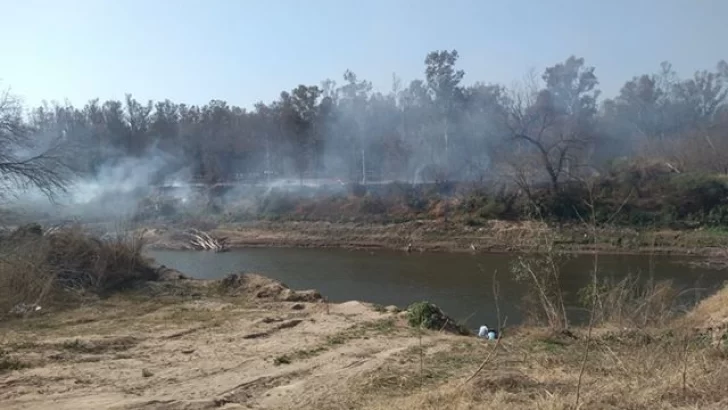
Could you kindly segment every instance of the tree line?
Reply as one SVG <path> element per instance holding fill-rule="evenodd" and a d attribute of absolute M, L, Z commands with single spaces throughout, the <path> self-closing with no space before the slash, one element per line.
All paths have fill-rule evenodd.
<path fill-rule="evenodd" d="M 308 178 L 337 178 L 348 181 L 399 180 L 409 181 L 508 180 L 525 189 L 540 184 L 556 191 L 567 181 L 598 173 L 618 158 L 639 156 L 659 161 L 677 172 L 694 171 L 728 173 L 728 64 L 721 60 L 713 70 L 697 71 L 691 78 L 679 78 L 667 62 L 656 73 L 640 75 L 627 81 L 614 99 L 601 99 L 596 69 L 574 55 L 511 87 L 483 81 L 464 86 L 465 72 L 457 68 L 457 50 L 429 52 L 424 61 L 424 77 L 405 85 L 394 75 L 390 92 L 374 92 L 371 82 L 359 78 L 353 71 L 345 71 L 340 82 L 329 79 L 318 85 L 299 85 L 268 104 L 260 102 L 251 111 L 216 99 L 202 106 L 169 101 L 139 101 L 129 94 L 124 101 L 90 101 L 82 107 L 55 103 L 25 110 L 7 93 L 0 107 L 0 149 L 3 163 L 25 162 L 17 143 L 75 147 L 69 168 L 92 175 L 126 157 L 143 157 L 156 149 L 174 159 L 167 164 L 164 174 L 187 168 L 197 180 L 212 183 L 239 178 L 285 177 Z M 61 184 L 60 175 L 45 175 L 51 183 Z M 56 162 L 43 163 L 48 170 L 58 169 Z M 19 179 L 29 182 L 20 169 Z"/>

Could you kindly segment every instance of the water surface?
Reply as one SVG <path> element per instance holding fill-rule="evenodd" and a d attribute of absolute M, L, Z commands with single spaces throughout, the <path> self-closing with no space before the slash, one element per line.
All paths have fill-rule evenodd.
<path fill-rule="evenodd" d="M 294 289 L 317 289 L 331 301 L 361 300 L 386 305 L 394 304 L 403 308 L 414 301 L 427 300 L 437 304 L 456 319 L 465 320 L 471 328 L 484 323 L 491 325 L 497 322 L 493 293 L 493 275 L 496 270 L 500 291 L 500 308 L 502 317 L 508 316 L 508 324 L 518 324 L 522 319 L 519 305 L 525 293 L 524 285 L 514 280 L 510 265 L 517 256 L 505 254 L 406 253 L 393 251 L 356 251 L 335 249 L 251 248 L 223 253 L 184 251 L 151 251 L 147 253 L 160 263 L 196 278 L 215 279 L 233 272 L 255 272 L 279 280 Z M 645 279 L 652 275 L 656 280 L 671 279 L 676 286 L 683 288 L 698 288 L 697 292 L 691 290 L 690 297 L 700 296 L 728 279 L 728 272 L 690 266 L 688 257 L 629 255 L 599 255 L 599 275 L 620 278 L 629 273 L 638 274 Z M 593 264 L 592 256 L 583 255 L 570 258 L 562 268 L 563 284 L 571 314 L 578 320 L 579 314 L 576 292 L 588 284 Z"/>

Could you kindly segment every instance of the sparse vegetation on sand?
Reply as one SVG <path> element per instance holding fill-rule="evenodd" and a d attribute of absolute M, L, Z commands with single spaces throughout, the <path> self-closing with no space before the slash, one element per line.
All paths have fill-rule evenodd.
<path fill-rule="evenodd" d="M 377 249 L 408 250 L 415 252 L 425 251 L 468 252 L 531 252 L 541 250 L 537 234 L 548 231 L 555 235 L 556 248 L 571 252 L 590 252 L 595 247 L 604 253 L 631 253 L 654 254 L 660 253 L 710 256 L 721 255 L 728 246 L 728 231 L 706 229 L 702 230 L 677 231 L 668 229 L 654 230 L 639 230 L 609 226 L 600 226 L 597 230 L 597 244 L 593 244 L 593 237 L 582 224 L 551 226 L 545 223 L 529 221 L 518 222 L 494 220 L 485 222 L 482 226 L 472 227 L 450 221 L 416 220 L 402 223 L 376 224 L 350 222 L 334 223 L 318 221 L 256 221 L 236 223 L 225 223 L 209 231 L 214 235 L 227 238 L 227 244 L 231 249 L 245 247 L 277 247 Z M 178 239 L 178 230 L 167 225 L 145 231 L 145 240 L 150 248 L 165 249 L 187 249 L 187 243 Z"/>
<path fill-rule="evenodd" d="M 315 291 L 299 292 L 256 274 L 234 274 L 216 282 L 184 279 L 137 283 L 132 289 L 68 309 L 0 321 L 0 387 L 0 407 L 7 409 L 41 409 L 49 406 L 78 409 L 212 409 L 219 408 L 300 409 L 478 409 L 483 407 L 509 409 L 573 409 L 578 391 L 581 409 L 721 409 L 728 405 L 725 381 L 728 376 L 726 289 L 710 297 L 687 314 L 668 317 L 653 311 L 656 306 L 672 310 L 671 293 L 658 286 L 631 289 L 634 282 L 600 283 L 593 293 L 584 292 L 585 298 L 632 307 L 652 303 L 641 315 L 618 314 L 613 308 L 601 310 L 592 332 L 579 328 L 551 328 L 532 325 L 503 329 L 497 342 L 442 331 L 450 319 L 435 306 L 423 301 L 404 311 L 356 302 L 328 304 Z M 585 343 L 590 343 L 589 355 L 583 356 Z"/>

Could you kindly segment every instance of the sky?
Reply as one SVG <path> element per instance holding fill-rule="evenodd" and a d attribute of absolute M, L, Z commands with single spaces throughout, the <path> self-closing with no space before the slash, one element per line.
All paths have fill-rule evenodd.
<path fill-rule="evenodd" d="M 360 78 L 372 81 L 375 89 L 384 92 L 391 90 L 393 73 L 404 83 L 424 76 L 424 58 L 430 50 L 457 49 L 460 55 L 458 66 L 466 72 L 465 83 L 480 82 L 513 85 L 532 69 L 538 72 L 573 55 L 585 58 L 587 64 L 595 67 L 604 96 L 614 96 L 624 82 L 637 75 L 658 72 L 661 61 L 670 61 L 680 76 L 690 76 L 695 70 L 714 69 L 719 60 L 728 58 L 728 1 L 724 0 L 547 0 L 218 0 L 0 0 L 0 87 L 9 88 L 29 106 L 55 100 L 81 105 L 93 98 L 122 100 L 127 92 L 140 100 L 169 100 L 200 105 L 217 98 L 247 108 L 259 101 L 269 102 L 299 84 L 316 85 L 328 77 L 341 83 L 344 70 L 351 69 Z"/>

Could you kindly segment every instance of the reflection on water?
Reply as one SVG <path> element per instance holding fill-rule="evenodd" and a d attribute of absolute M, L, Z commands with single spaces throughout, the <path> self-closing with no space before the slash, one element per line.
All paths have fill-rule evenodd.
<path fill-rule="evenodd" d="M 489 254 L 481 255 L 442 253 L 409 254 L 391 251 L 356 251 L 329 249 L 253 248 L 222 253 L 183 251 L 151 251 L 147 253 L 159 262 L 194 277 L 209 279 L 220 278 L 229 273 L 242 271 L 259 273 L 278 280 L 295 289 L 315 288 L 332 301 L 360 300 L 387 305 L 392 304 L 404 307 L 415 301 L 427 300 L 439 305 L 450 315 L 461 320 L 468 319 L 467 325 L 474 327 L 482 323 L 495 324 L 496 318 L 492 289 L 493 275 L 496 271 L 500 290 L 500 306 L 502 317 L 508 316 L 508 324 L 518 324 L 522 318 L 517 306 L 524 295 L 524 285 L 513 280 L 510 267 L 515 256 L 506 254 Z M 631 272 L 647 279 L 651 272 L 655 280 L 672 279 L 676 286 L 686 288 L 713 288 L 728 278 L 728 272 L 688 266 L 686 257 L 630 255 L 599 255 L 599 275 L 619 278 Z M 590 255 L 582 255 L 569 259 L 562 269 L 563 284 L 570 309 L 575 318 L 579 316 L 575 300 L 577 291 L 588 284 L 593 261 Z"/>

